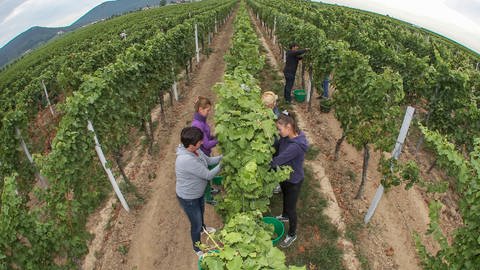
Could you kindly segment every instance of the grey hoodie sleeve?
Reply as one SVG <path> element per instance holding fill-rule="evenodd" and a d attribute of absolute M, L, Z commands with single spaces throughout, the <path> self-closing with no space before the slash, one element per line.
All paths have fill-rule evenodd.
<path fill-rule="evenodd" d="M 220 164 L 211 170 L 210 170 L 200 164 L 197 166 L 186 166 L 185 165 L 184 170 L 198 177 L 207 181 L 211 180 L 220 172 L 221 166 Z"/>
<path fill-rule="evenodd" d="M 206 159 L 207 157 L 207 161 L 208 165 L 215 165 L 217 164 L 222 160 L 223 156 L 224 155 L 220 155 L 218 156 L 212 157 L 208 157 L 207 155 Z"/>

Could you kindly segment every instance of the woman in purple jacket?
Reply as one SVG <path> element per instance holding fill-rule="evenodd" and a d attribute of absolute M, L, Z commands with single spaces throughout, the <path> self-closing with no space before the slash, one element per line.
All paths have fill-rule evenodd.
<path fill-rule="evenodd" d="M 293 170 L 288 180 L 280 183 L 283 195 L 283 211 L 281 215 L 276 218 L 284 222 L 289 222 L 289 230 L 287 236 L 280 244 L 281 247 L 285 248 L 291 245 L 296 239 L 297 216 L 296 209 L 296 204 L 298 200 L 300 189 L 304 179 L 304 171 L 303 166 L 305 154 L 308 148 L 308 142 L 304 133 L 299 128 L 294 114 L 290 112 L 284 111 L 279 117 L 276 122 L 277 127 L 281 138 L 273 144 L 277 151 L 270 165 L 274 168 L 281 166 L 291 166 Z"/>
<path fill-rule="evenodd" d="M 200 129 L 203 133 L 203 143 L 200 149 L 206 156 L 210 156 L 213 148 L 218 144 L 217 139 L 211 135 L 211 130 L 207 122 L 207 118 L 210 112 L 212 107 L 212 103 L 207 97 L 199 96 L 196 101 L 194 106 L 195 112 L 192 123 L 192 127 L 196 127 Z M 209 204 L 216 205 L 216 201 L 211 196 L 219 192 L 219 190 L 212 187 L 209 181 L 206 188 L 205 197 L 205 201 Z"/>

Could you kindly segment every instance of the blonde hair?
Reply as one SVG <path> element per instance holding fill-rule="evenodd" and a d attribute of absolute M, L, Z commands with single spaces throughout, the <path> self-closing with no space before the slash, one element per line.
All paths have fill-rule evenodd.
<path fill-rule="evenodd" d="M 194 106 L 195 112 L 198 112 L 201 107 L 203 109 L 213 105 L 212 104 L 211 101 L 207 98 L 202 96 L 198 96 L 196 102 L 195 100 Z"/>
<path fill-rule="evenodd" d="M 262 101 L 264 105 L 268 107 L 272 107 L 273 108 L 275 106 L 278 99 L 278 97 L 274 92 L 270 91 L 267 91 L 263 93 L 262 97 Z"/>

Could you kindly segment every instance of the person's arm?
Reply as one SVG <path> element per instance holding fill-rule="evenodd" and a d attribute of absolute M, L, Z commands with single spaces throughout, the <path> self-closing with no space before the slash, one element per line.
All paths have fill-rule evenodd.
<path fill-rule="evenodd" d="M 309 50 L 307 49 L 302 49 L 300 50 L 292 51 L 292 53 L 293 55 L 298 57 L 299 56 L 307 52 Z"/>
<path fill-rule="evenodd" d="M 273 158 L 271 163 L 271 167 L 276 168 L 277 166 L 281 166 L 296 158 L 297 157 L 300 150 L 299 146 L 295 144 L 291 144 L 283 152 L 278 154 L 277 156 Z"/>
<path fill-rule="evenodd" d="M 203 131 L 204 136 L 203 139 L 203 146 L 207 149 L 211 149 L 217 145 L 218 144 L 218 140 L 216 139 L 211 139 L 206 132 Z"/>
<path fill-rule="evenodd" d="M 218 155 L 220 156 L 210 157 L 206 156 L 208 166 L 209 165 L 215 165 L 217 164 L 222 160 L 223 156 L 224 155 Z"/>
<path fill-rule="evenodd" d="M 210 181 L 211 180 L 220 172 L 221 166 L 219 163 L 217 166 L 210 170 L 208 168 L 201 165 L 195 166 L 185 166 L 184 169 L 186 171 L 206 181 Z"/>

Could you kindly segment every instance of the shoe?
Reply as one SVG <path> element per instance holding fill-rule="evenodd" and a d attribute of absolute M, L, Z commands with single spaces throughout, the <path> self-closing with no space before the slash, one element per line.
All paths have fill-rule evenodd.
<path fill-rule="evenodd" d="M 297 236 L 296 235 L 292 236 L 287 235 L 285 239 L 280 243 L 280 247 L 285 248 L 289 247 L 297 238 Z"/>
<path fill-rule="evenodd" d="M 212 234 L 216 232 L 216 229 L 212 227 L 204 226 L 206 227 L 201 228 L 203 229 L 201 233 L 203 233 L 201 234 L 205 233 L 205 230 L 208 234 Z"/>
<path fill-rule="evenodd" d="M 212 205 L 212 206 L 216 206 L 217 205 L 217 201 L 215 200 L 207 200 L 206 203 Z"/>
<path fill-rule="evenodd" d="M 276 216 L 275 218 L 282 222 L 287 223 L 285 222 L 289 222 L 289 218 L 282 216 L 284 215 L 278 215 L 280 216 Z"/>
<path fill-rule="evenodd" d="M 195 252 L 196 254 L 199 258 L 203 256 L 204 255 L 203 251 L 200 250 Z"/>
<path fill-rule="evenodd" d="M 279 185 L 278 185 L 274 188 L 273 192 L 274 194 L 278 194 L 282 192 L 281 186 Z"/>
<path fill-rule="evenodd" d="M 219 193 L 220 191 L 221 190 L 212 187 L 211 190 L 211 195 L 215 195 Z"/>

